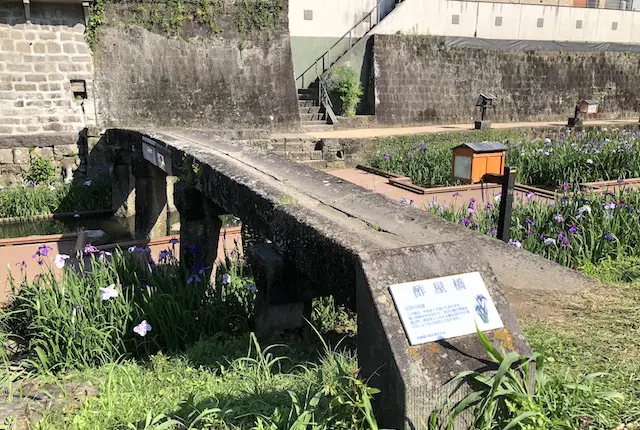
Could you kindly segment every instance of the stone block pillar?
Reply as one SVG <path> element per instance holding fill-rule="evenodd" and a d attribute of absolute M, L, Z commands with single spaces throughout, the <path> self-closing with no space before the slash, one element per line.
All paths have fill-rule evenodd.
<path fill-rule="evenodd" d="M 311 300 L 315 295 L 311 287 L 311 282 L 303 278 L 295 269 L 294 265 L 290 263 L 281 255 L 273 244 L 260 244 L 250 247 L 247 254 L 258 292 L 255 307 L 255 315 L 256 331 L 261 332 L 268 332 L 274 330 L 292 329 L 302 327 L 305 323 L 305 318 L 310 319 L 311 313 Z"/>
<path fill-rule="evenodd" d="M 209 277 L 217 256 L 218 245 L 222 223 L 219 216 L 224 214 L 224 210 L 216 205 L 203 195 L 200 191 L 193 187 L 177 181 L 174 185 L 174 203 L 180 215 L 180 262 L 188 270 L 198 264 L 202 266 L 207 272 Z"/>
<path fill-rule="evenodd" d="M 135 224 L 136 228 L 135 239 L 149 239 L 163 236 L 167 234 L 167 188 L 166 184 L 167 176 L 165 172 L 147 162 L 148 161 L 142 159 L 135 162 L 133 172 L 135 176 Z"/>
<path fill-rule="evenodd" d="M 112 207 L 115 217 L 131 217 L 135 215 L 135 204 L 136 198 L 135 185 L 135 179 L 132 168 L 131 155 L 130 151 L 122 151 L 115 159 L 113 169 L 111 173 L 112 185 Z"/>

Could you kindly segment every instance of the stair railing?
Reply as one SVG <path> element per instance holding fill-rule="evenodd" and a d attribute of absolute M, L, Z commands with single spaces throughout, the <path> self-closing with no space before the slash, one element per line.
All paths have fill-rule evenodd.
<path fill-rule="evenodd" d="M 319 99 L 319 105 L 324 108 L 329 123 L 334 124 L 338 122 L 337 118 L 334 112 L 333 106 L 327 90 L 327 84 L 326 79 L 323 75 L 319 75 L 318 79 Z"/>
<path fill-rule="evenodd" d="M 307 83 L 310 83 L 323 74 L 337 61 L 347 52 L 351 49 L 352 46 L 360 40 L 360 38 L 366 36 L 379 21 L 380 15 L 380 6 L 390 0 L 379 0 L 375 6 L 359 21 L 349 29 L 346 33 L 303 72 L 296 79 L 296 85 L 300 82 L 299 88 L 305 88 L 305 74 L 312 70 L 316 70 L 316 76 Z M 368 30 L 360 37 L 355 37 L 355 31 L 363 22 L 368 22 Z M 340 54 L 335 54 L 338 45 L 342 43 L 344 40 L 348 40 L 348 48 L 343 50 Z M 317 73 L 319 64 L 321 70 L 320 74 Z"/>

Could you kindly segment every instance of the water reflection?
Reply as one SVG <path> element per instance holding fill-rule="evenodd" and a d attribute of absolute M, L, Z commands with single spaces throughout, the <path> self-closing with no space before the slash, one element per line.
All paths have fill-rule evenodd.
<path fill-rule="evenodd" d="M 103 230 L 107 235 L 110 242 L 132 240 L 135 232 L 135 217 L 123 218 L 116 218 L 109 216 L 102 217 L 54 219 L 25 221 L 18 223 L 0 223 L 0 239 L 22 237 L 36 235 L 44 235 L 74 233 L 86 230 Z M 180 224 L 179 212 L 173 212 L 168 214 L 167 224 L 169 229 L 168 234 L 179 234 Z M 223 228 L 239 226 L 241 224 L 239 219 L 229 214 L 220 216 Z"/>

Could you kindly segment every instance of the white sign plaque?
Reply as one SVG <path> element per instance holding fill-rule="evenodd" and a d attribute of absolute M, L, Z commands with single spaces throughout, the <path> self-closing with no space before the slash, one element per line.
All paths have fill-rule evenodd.
<path fill-rule="evenodd" d="M 476 325 L 482 331 L 493 330 L 505 327 L 503 323 L 479 271 L 463 274 L 391 285 L 390 291 L 399 314 L 410 344 L 414 345 L 476 333 Z"/>

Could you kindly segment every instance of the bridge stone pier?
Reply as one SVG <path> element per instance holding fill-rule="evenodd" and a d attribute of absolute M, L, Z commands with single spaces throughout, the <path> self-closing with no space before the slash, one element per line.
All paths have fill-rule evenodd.
<path fill-rule="evenodd" d="M 343 302 L 354 303 L 358 316 L 358 355 L 362 376 L 381 391 L 374 405 L 381 428 L 426 428 L 429 414 L 453 389 L 447 381 L 459 371 L 486 368 L 486 357 L 475 334 L 414 346 L 409 344 L 389 290 L 391 284 L 471 272 L 480 272 L 504 323 L 504 329 L 487 332 L 489 338 L 523 354 L 531 352 L 508 300 L 525 290 L 580 290 L 593 286 L 588 278 L 545 259 L 443 220 L 420 209 L 395 202 L 381 195 L 266 151 L 219 139 L 213 132 L 176 130 L 110 130 L 106 132 L 107 144 L 119 149 L 119 160 L 113 171 L 122 212 L 134 205 L 142 219 L 135 222 L 147 232 L 157 227 L 155 217 L 161 216 L 167 201 L 164 172 L 157 167 L 142 162 L 141 147 L 143 135 L 171 153 L 171 172 L 179 178 L 174 198 L 181 215 L 182 261 L 186 266 L 196 263 L 210 266 L 215 256 L 220 225 L 216 215 L 231 212 L 251 228 L 254 240 L 247 251 L 258 289 L 256 324 L 259 331 L 301 326 L 311 297 L 331 294 Z M 187 253 L 191 245 L 202 249 L 203 260 L 197 263 Z"/>

